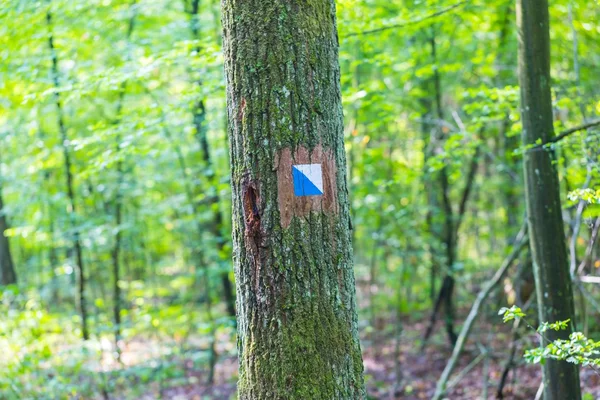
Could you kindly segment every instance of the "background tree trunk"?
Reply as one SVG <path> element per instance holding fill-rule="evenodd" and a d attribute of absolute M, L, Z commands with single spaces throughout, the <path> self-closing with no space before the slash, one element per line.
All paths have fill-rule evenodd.
<path fill-rule="evenodd" d="M 73 161 L 69 149 L 70 144 L 64 119 L 64 114 L 61 97 L 59 75 L 59 61 L 54 42 L 52 15 L 49 9 L 46 14 L 46 20 L 48 31 L 48 47 L 51 53 L 52 67 L 52 78 L 55 91 L 54 96 L 55 105 L 57 110 L 57 124 L 60 132 L 61 144 L 64 160 L 64 169 L 68 201 L 68 212 L 73 232 L 72 237 L 73 249 L 78 275 L 77 295 L 78 299 L 81 322 L 82 337 L 85 341 L 89 339 L 89 331 L 87 321 L 87 305 L 85 295 L 86 281 L 83 254 L 78 223 L 76 216 L 77 211 L 72 166 Z"/>
<path fill-rule="evenodd" d="M 524 167 L 526 202 L 540 321 L 552 322 L 570 319 L 574 322 L 574 309 L 572 287 L 569 272 L 557 172 L 553 163 L 554 152 L 540 147 L 525 150 Z M 523 129 L 523 144 L 526 148 L 541 142 L 546 143 L 554 136 L 551 94 L 549 25 L 548 0 L 517 0 L 517 19 L 519 43 L 519 77 L 521 100 L 521 110 Z M 549 400 L 581 399 L 578 368 L 573 364 L 561 361 L 548 361 L 543 365 L 544 399 Z M 563 331 L 550 331 L 545 333 L 549 339 L 567 338 L 571 330 Z"/>
<path fill-rule="evenodd" d="M 239 399 L 361 399 L 365 397 L 362 360 L 358 336 L 348 192 L 347 188 L 335 8 L 334 1 L 302 2 L 295 0 L 272 0 L 254 1 L 224 0 L 222 4 L 229 127 L 232 167 L 234 260 L 237 292 L 238 342 L 240 361 Z M 323 195 L 295 196 L 291 165 L 318 164 L 322 167 Z"/>
<path fill-rule="evenodd" d="M 5 213 L 2 194 L 2 188 L 0 185 L 0 284 L 3 285 L 15 284 L 17 279 L 10 250 L 8 238 L 5 235 L 5 231 L 9 228 L 7 219 Z"/>
<path fill-rule="evenodd" d="M 224 218 L 220 206 L 220 194 L 217 188 L 218 180 L 211 156 L 211 149 L 207 138 L 208 128 L 206 120 L 206 109 L 204 97 L 200 96 L 197 102 L 193 104 L 192 114 L 194 126 L 196 130 L 196 137 L 200 146 L 204 163 L 204 175 L 211 185 L 215 187 L 215 193 L 210 202 L 209 207 L 214 208 L 213 221 L 209 228 L 211 233 L 216 243 L 219 265 L 221 265 L 224 257 L 228 263 L 229 257 L 223 255 L 225 248 L 228 243 L 222 232 Z M 235 318 L 235 298 L 234 289 L 229 270 L 220 271 L 220 277 L 223 294 L 223 297 L 228 315 Z M 185 2 L 184 4 L 190 19 L 190 28 L 193 40 L 201 40 L 199 12 L 200 12 L 200 0 L 191 0 L 189 3 Z M 200 93 L 203 83 L 200 78 L 195 81 Z M 195 48 L 196 52 L 200 54 L 202 49 L 199 43 Z"/>

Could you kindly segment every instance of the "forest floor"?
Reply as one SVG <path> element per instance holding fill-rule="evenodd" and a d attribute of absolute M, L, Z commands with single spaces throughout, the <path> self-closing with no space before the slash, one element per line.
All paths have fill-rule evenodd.
<path fill-rule="evenodd" d="M 128 327 L 126 338 L 120 345 L 120 362 L 117 361 L 111 324 L 105 321 L 106 331 L 100 331 L 102 321 L 97 322 L 93 339 L 83 344 L 74 327 L 78 321 L 69 314 L 47 314 L 42 311 L 10 310 L 11 318 L 3 320 L 0 331 L 0 400 L 35 400 L 43 398 L 69 398 L 111 400 L 141 399 L 146 400 L 228 400 L 236 398 L 237 365 L 234 325 L 228 317 L 218 324 L 215 344 L 218 356 L 213 384 L 208 385 L 209 345 L 210 330 L 199 311 L 190 314 L 188 305 L 170 305 L 157 303 L 150 309 L 131 309 L 128 316 L 135 324 L 128 320 L 123 326 L 142 326 L 136 331 Z M 368 304 L 359 302 L 361 316 L 376 315 L 373 320 L 360 319 L 361 341 L 369 400 L 431 399 L 437 382 L 452 351 L 445 334 L 443 321 L 439 320 L 431 339 L 423 346 L 423 339 L 429 317 L 426 311 L 413 311 L 403 314 L 400 330 L 388 303 L 370 308 Z M 512 324 L 503 324 L 496 311 L 500 307 L 491 305 L 481 311 L 448 385 L 447 400 L 496 399 L 498 386 L 513 343 Z M 524 350 L 538 346 L 535 336 L 522 327 L 515 351 L 514 366 L 507 376 L 503 391 L 504 399 L 534 400 L 541 381 L 540 366 L 525 364 L 523 357 Z M 581 368 L 581 382 L 585 400 L 600 400 L 600 376 L 588 368 Z M 457 311 L 457 332 L 469 310 L 460 307 Z"/>
<path fill-rule="evenodd" d="M 442 324 L 438 322 L 438 329 L 422 352 L 419 345 L 426 327 L 422 321 L 404 321 L 398 356 L 395 334 L 380 333 L 378 337 L 371 337 L 367 334 L 363 335 L 363 354 L 369 399 L 393 400 L 398 399 L 410 400 L 430 399 L 434 393 L 436 382 L 443 370 L 452 350 L 445 339 Z M 509 351 L 511 336 L 510 327 L 484 322 L 475 327 L 452 377 L 461 376 L 448 392 L 447 399 L 496 399 L 498 385 Z M 221 357 L 216 367 L 215 382 L 211 387 L 201 383 L 206 380 L 205 373 L 191 369 L 187 372 L 195 383 L 172 387 L 148 394 L 146 400 L 158 398 L 181 400 L 234 399 L 237 375 L 237 360 L 234 356 Z M 503 391 L 504 399 L 534 399 L 541 380 L 540 366 L 525 364 L 522 358 L 524 344 L 533 345 L 530 337 L 517 346 L 515 361 L 517 365 L 510 372 Z M 586 399 L 600 399 L 600 377 L 588 368 L 581 371 L 582 385 Z M 396 370 L 402 372 L 402 384 L 398 385 Z M 222 343 L 218 346 L 230 348 L 231 343 Z M 480 356 L 483 350 L 487 356 Z M 481 360 L 475 364 L 476 359 Z"/>

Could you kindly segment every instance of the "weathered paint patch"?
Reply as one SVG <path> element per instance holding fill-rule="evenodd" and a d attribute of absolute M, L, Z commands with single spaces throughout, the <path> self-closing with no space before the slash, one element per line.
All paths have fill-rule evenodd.
<path fill-rule="evenodd" d="M 329 214 L 337 214 L 338 210 L 337 187 L 337 168 L 333 152 L 318 145 L 310 152 L 306 147 L 300 146 L 293 151 L 289 148 L 283 149 L 277 153 L 274 162 L 274 167 L 277 171 L 278 187 L 278 201 L 281 227 L 287 228 L 290 224 L 293 217 L 305 217 L 314 211 Z M 321 178 L 320 187 L 322 195 L 297 195 L 294 181 L 293 166 L 306 165 L 309 164 L 319 164 L 321 171 Z M 307 167 L 299 167 L 299 171 L 307 172 Z"/>
<path fill-rule="evenodd" d="M 322 169 L 321 164 L 297 164 L 292 166 L 292 174 L 294 185 L 294 192 L 295 196 L 306 196 L 323 195 L 323 188 Z"/>

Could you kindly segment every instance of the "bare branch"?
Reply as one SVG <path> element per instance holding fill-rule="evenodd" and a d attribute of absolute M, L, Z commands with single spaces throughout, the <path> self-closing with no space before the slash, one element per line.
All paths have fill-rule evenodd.
<path fill-rule="evenodd" d="M 475 150 L 469 169 L 465 186 L 462 195 L 457 216 L 457 220 L 454 228 L 455 230 L 455 237 L 458 237 L 458 232 L 464 216 L 471 191 L 473 186 L 478 165 L 478 161 L 480 150 L 480 146 L 478 145 Z"/>
<path fill-rule="evenodd" d="M 584 130 L 600 125 L 600 119 L 596 119 L 598 120 L 591 121 L 583 124 L 566 130 L 562 132 L 558 135 L 550 140 L 548 143 L 555 143 L 574 133 L 579 131 Z"/>
<path fill-rule="evenodd" d="M 513 263 L 518 257 L 520 253 L 529 242 L 527 231 L 527 224 L 524 222 L 515 240 L 516 245 L 514 246 L 512 251 L 493 276 L 486 283 L 477 296 L 462 328 L 453 350 L 452 355 L 448 361 L 440 379 L 438 380 L 433 400 L 438 400 L 442 398 L 449 386 L 448 381 L 453 370 L 457 364 L 459 357 L 463 350 L 469 334 L 482 306 L 494 287 L 500 283 L 503 277 Z"/>
<path fill-rule="evenodd" d="M 574 127 L 561 132 L 556 136 L 545 143 L 536 145 L 530 148 L 529 151 L 530 151 L 542 148 L 550 144 L 556 143 L 569 136 L 574 133 L 594 127 L 599 126 L 600 124 L 600 118 Z"/>
<path fill-rule="evenodd" d="M 387 30 L 400 28 L 411 25 L 419 23 L 429 19 L 437 17 L 449 12 L 469 2 L 468 0 L 464 0 L 453 5 L 449 6 L 431 14 L 426 15 L 418 18 L 400 23 L 364 31 L 350 33 L 344 37 L 354 37 L 355 36 L 364 35 L 382 32 Z"/>

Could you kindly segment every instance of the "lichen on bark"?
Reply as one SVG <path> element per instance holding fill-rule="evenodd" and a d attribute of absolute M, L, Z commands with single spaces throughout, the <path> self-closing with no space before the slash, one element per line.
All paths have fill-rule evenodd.
<path fill-rule="evenodd" d="M 350 234 L 351 229 L 346 174 L 337 36 L 334 1 L 298 0 L 222 0 L 225 62 L 232 169 L 234 261 L 237 287 L 238 343 L 240 361 L 239 398 L 246 399 L 360 399 L 365 397 L 362 361 L 359 342 Z M 289 184 L 281 186 L 281 176 L 292 172 L 276 160 L 283 154 L 289 154 L 293 161 L 305 162 L 299 154 L 322 154 L 323 158 L 316 161 L 336 170 L 324 176 L 325 185 L 330 184 L 330 203 L 325 195 L 308 200 L 291 214 L 283 212 L 279 200 Z"/>

